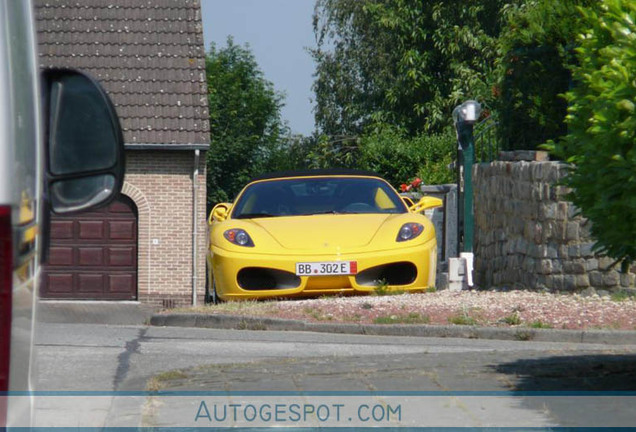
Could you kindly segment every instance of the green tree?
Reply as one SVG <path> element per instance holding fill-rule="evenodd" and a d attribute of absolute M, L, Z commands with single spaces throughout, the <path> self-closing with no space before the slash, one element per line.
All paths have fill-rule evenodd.
<path fill-rule="evenodd" d="M 494 90 L 498 98 L 494 105 L 499 117 L 499 130 L 504 148 L 511 149 L 534 149 L 548 140 L 556 139 L 568 132 L 565 122 L 567 103 L 560 95 L 566 92 L 571 84 L 571 68 L 577 62 L 574 52 L 577 42 L 577 35 L 583 31 L 585 24 L 580 18 L 578 6 L 595 4 L 598 0 L 570 0 L 562 2 L 551 0 L 528 0 L 519 4 L 510 4 L 503 8 L 502 14 L 505 18 L 505 25 L 498 42 L 499 48 L 497 75 L 497 84 Z"/>
<path fill-rule="evenodd" d="M 281 118 L 280 111 L 283 105 L 284 95 L 274 90 L 272 83 L 265 78 L 248 46 L 243 47 L 235 44 L 229 36 L 226 46 L 220 49 L 213 43 L 206 57 L 206 69 L 210 117 L 211 141 L 210 150 L 207 154 L 207 178 L 208 206 L 232 199 L 251 177 L 272 166 L 271 158 L 280 151 L 281 141 L 290 135 Z"/>
<path fill-rule="evenodd" d="M 410 0 L 317 0 L 314 18 L 314 26 L 318 47 L 312 53 L 317 65 L 314 89 L 316 96 L 316 121 L 320 131 L 330 136 L 357 136 L 370 124 L 383 122 L 402 127 L 412 136 L 422 131 L 439 133 L 448 125 L 452 108 L 461 101 L 470 97 L 488 102 L 500 25 L 499 12 L 506 0 L 481 0 L 477 2 L 453 2 Z"/>
<path fill-rule="evenodd" d="M 566 138 L 553 146 L 553 150 L 561 157 L 574 165 L 565 183 L 573 189 L 571 199 L 592 223 L 592 233 L 597 241 L 595 249 L 623 263 L 623 268 L 636 260 L 636 89 L 634 83 L 634 72 L 636 68 L 636 4 L 631 0 L 603 0 L 600 8 L 580 8 L 583 23 L 587 29 L 581 37 L 577 55 L 579 64 L 573 71 L 574 87 L 567 95 L 569 105 L 567 119 L 569 133 Z"/>
<path fill-rule="evenodd" d="M 288 171 L 307 169 L 313 164 L 312 153 L 316 144 L 316 139 L 313 137 L 307 137 L 297 134 L 286 134 L 285 136 L 281 136 L 277 143 L 269 148 L 267 153 L 264 158 L 263 170 L 267 172 Z"/>

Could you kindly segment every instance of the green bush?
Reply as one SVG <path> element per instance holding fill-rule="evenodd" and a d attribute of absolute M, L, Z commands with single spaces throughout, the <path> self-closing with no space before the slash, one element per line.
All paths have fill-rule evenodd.
<path fill-rule="evenodd" d="M 376 172 L 395 187 L 419 177 L 426 184 L 443 184 L 455 181 L 455 172 L 448 168 L 455 156 L 457 144 L 454 130 L 450 128 L 439 134 L 421 134 L 414 137 L 408 136 L 406 130 L 387 124 L 376 124 L 360 136 L 330 138 L 324 135 L 313 138 L 309 148 L 308 166 L 312 168 L 352 168 Z"/>
<path fill-rule="evenodd" d="M 426 184 L 442 184 L 454 181 L 454 172 L 447 167 L 453 159 L 457 147 L 455 133 L 450 129 L 440 134 L 421 134 L 415 137 L 411 138 L 399 129 L 385 125 L 374 129 L 360 138 L 358 151 L 359 155 L 358 167 L 364 169 L 373 171 L 379 174 L 396 187 L 411 180 L 417 176 Z"/>
<path fill-rule="evenodd" d="M 571 199 L 592 222 L 592 234 L 597 240 L 595 249 L 612 257 L 626 265 L 634 261 L 636 256 L 636 86 L 633 81 L 636 68 L 636 3 L 631 0 L 604 0 L 599 10 L 581 9 L 584 25 L 589 28 L 581 38 L 581 44 L 577 51 L 578 66 L 573 71 L 575 86 L 567 95 L 569 135 L 552 147 L 556 154 L 573 164 L 571 174 L 565 181 L 573 190 Z"/>

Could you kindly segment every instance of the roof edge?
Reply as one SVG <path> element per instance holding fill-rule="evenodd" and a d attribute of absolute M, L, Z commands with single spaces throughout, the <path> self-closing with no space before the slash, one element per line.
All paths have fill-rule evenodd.
<path fill-rule="evenodd" d="M 160 144 L 138 143 L 125 143 L 125 149 L 128 150 L 170 150 L 168 151 L 182 150 L 186 151 L 191 150 L 209 150 L 210 144 L 199 144 L 195 143 L 189 144 Z"/>

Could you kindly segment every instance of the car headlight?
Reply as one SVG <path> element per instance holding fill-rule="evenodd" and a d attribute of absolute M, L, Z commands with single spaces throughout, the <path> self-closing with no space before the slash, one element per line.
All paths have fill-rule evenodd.
<path fill-rule="evenodd" d="M 399 231 L 396 241 L 399 242 L 408 241 L 413 239 L 419 236 L 424 230 L 423 225 L 416 223 L 407 223 L 402 226 Z"/>
<path fill-rule="evenodd" d="M 255 245 L 247 232 L 241 229 L 231 229 L 224 232 L 224 237 L 229 241 L 234 244 L 239 246 L 252 247 Z"/>

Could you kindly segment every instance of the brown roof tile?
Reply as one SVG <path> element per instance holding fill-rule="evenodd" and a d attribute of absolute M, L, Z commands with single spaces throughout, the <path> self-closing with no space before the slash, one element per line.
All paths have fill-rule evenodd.
<path fill-rule="evenodd" d="M 126 143 L 160 145 L 172 148 L 187 145 L 209 145 L 209 132 L 205 62 L 199 0 L 35 0 L 40 49 L 41 67 L 70 67 L 84 70 L 100 80 L 112 98 L 120 117 Z"/>

